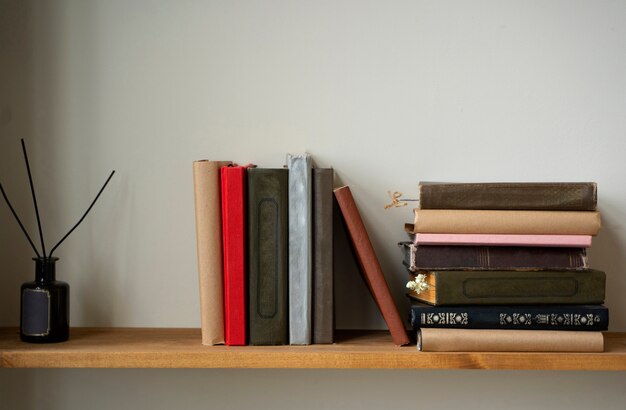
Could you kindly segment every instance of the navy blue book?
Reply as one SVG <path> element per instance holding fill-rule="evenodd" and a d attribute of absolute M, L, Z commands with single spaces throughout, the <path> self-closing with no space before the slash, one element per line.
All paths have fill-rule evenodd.
<path fill-rule="evenodd" d="M 572 330 L 583 331 L 603 331 L 608 329 L 608 309 L 601 305 L 507 305 L 501 306 L 489 305 L 457 306 L 433 306 L 417 302 L 412 302 L 410 314 L 410 323 L 415 331 L 421 328 L 449 328 L 482 329 Z"/>

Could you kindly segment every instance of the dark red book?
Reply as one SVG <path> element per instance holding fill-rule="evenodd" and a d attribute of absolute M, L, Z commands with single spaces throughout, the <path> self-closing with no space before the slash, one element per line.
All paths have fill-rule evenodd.
<path fill-rule="evenodd" d="M 246 243 L 246 219 L 245 209 L 247 205 L 246 198 L 246 170 L 249 166 L 235 166 L 221 167 L 223 247 L 224 285 L 224 308 L 225 344 L 233 346 L 240 345 L 246 345 L 246 324 L 247 320 L 246 313 Z"/>
<path fill-rule="evenodd" d="M 348 185 L 334 190 L 334 194 L 342 214 L 357 261 L 366 283 L 389 328 L 394 344 L 400 346 L 410 343 L 404 324 L 400 316 L 386 281 L 382 270 L 355 202 Z"/>

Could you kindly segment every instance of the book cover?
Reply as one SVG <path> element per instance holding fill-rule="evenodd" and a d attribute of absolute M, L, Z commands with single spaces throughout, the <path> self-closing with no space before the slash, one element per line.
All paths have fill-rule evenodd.
<path fill-rule="evenodd" d="M 222 217 L 223 239 L 224 295 L 224 311 L 225 341 L 226 345 L 245 345 L 247 337 L 246 332 L 247 319 L 246 304 L 246 289 L 247 285 L 246 264 L 246 216 L 247 200 L 246 195 L 247 189 L 246 185 L 247 177 L 246 170 L 249 166 L 235 166 L 221 167 Z"/>
<path fill-rule="evenodd" d="M 249 344 L 254 345 L 277 345 L 288 344 L 288 255 L 289 251 L 288 234 L 288 169 L 249 168 L 247 172 L 248 178 L 248 230 L 249 302 Z"/>
<path fill-rule="evenodd" d="M 215 161 L 201 160 L 193 162 L 194 195 L 199 283 L 201 314 L 202 344 L 209 345 L 224 344 L 223 288 L 222 239 L 220 176 L 220 168 L 232 163 L 228 161 Z"/>
<path fill-rule="evenodd" d="M 289 334 L 290 344 L 299 345 L 311 344 L 312 332 L 312 186 L 312 170 L 310 154 L 299 155 L 287 154 L 287 164 L 289 172 L 289 198 L 288 202 L 289 210 Z"/>
<path fill-rule="evenodd" d="M 409 343 L 409 339 L 387 284 L 381 267 L 349 187 L 345 186 L 334 190 L 334 194 L 340 209 L 357 261 L 366 283 L 389 328 L 394 344 L 399 345 L 405 345 Z"/>
<path fill-rule="evenodd" d="M 584 271 L 568 270 L 547 270 L 525 271 L 503 270 L 465 270 L 423 271 L 416 275 L 412 275 L 413 280 L 406 285 L 416 289 L 410 292 L 409 296 L 420 301 L 439 306 L 465 305 L 546 304 L 603 304 L 605 295 L 605 272 L 589 269 Z M 412 286 L 419 283 L 420 287 Z"/>
<path fill-rule="evenodd" d="M 444 245 L 467 246 L 521 246 L 554 247 L 590 248 L 592 244 L 592 236 L 588 235 L 540 235 L 518 234 L 466 234 L 444 233 L 419 233 L 415 234 L 409 234 L 411 241 L 417 245 Z"/>
<path fill-rule="evenodd" d="M 405 227 L 409 233 L 448 233 L 471 234 L 532 234 L 565 235 L 597 235 L 601 225 L 599 212 L 593 211 L 580 212 L 572 211 L 536 211 L 470 210 L 414 209 L 414 223 Z"/>
<path fill-rule="evenodd" d="M 602 332 L 555 331 L 551 330 L 514 330 L 458 329 L 421 328 L 417 333 L 417 350 L 424 352 L 604 352 L 604 340 Z"/>
<path fill-rule="evenodd" d="M 313 301 L 313 344 L 324 344 L 333 343 L 334 317 L 334 290 L 333 282 L 334 278 L 333 263 L 333 168 L 313 168 Z"/>
<path fill-rule="evenodd" d="M 608 309 L 601 305 L 496 305 L 434 306 L 417 302 L 413 302 L 411 307 L 409 320 L 413 329 L 417 331 L 421 328 L 452 328 L 475 329 L 509 329 L 532 330 L 567 330 L 590 331 L 603 331 L 608 329 L 609 317 Z"/>
<path fill-rule="evenodd" d="M 597 183 L 562 183 L 556 182 L 534 183 L 436 183 L 420 182 L 419 187 L 420 209 L 460 209 L 545 210 L 592 211 L 596 209 L 597 199 Z"/>
<path fill-rule="evenodd" d="M 399 242 L 403 257 L 403 263 L 411 273 L 423 270 L 463 270 L 476 269 L 480 270 L 499 269 L 523 270 L 534 269 L 584 269 L 589 267 L 585 248 L 528 247 L 482 246 L 448 246 L 444 245 L 424 246 L 416 245 L 412 242 Z"/>

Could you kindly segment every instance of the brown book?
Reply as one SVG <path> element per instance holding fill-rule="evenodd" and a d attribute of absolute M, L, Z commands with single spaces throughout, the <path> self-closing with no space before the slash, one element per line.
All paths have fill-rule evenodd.
<path fill-rule="evenodd" d="M 410 233 L 446 233 L 469 234 L 535 234 L 558 235 L 596 235 L 601 227 L 600 214 L 596 211 L 549 211 L 485 210 L 448 210 L 414 209 L 414 223 L 406 225 L 405 229 Z"/>
<path fill-rule="evenodd" d="M 604 340 L 602 332 L 568 331 L 542 330 L 482 329 L 458 329 L 422 328 L 417 333 L 417 349 L 424 352 L 495 352 L 604 352 Z"/>
<path fill-rule="evenodd" d="M 416 272 L 420 270 L 441 270 L 452 269 L 465 270 L 513 269 L 517 270 L 534 269 L 583 269 L 589 267 L 585 248 L 551 247 L 485 246 L 474 246 L 416 245 L 411 242 L 400 242 L 400 246 L 404 257 L 402 262 L 410 272 Z"/>
<path fill-rule="evenodd" d="M 333 168 L 314 168 L 313 173 L 313 303 L 313 344 L 333 343 L 334 316 L 333 291 Z"/>
<path fill-rule="evenodd" d="M 223 277 L 222 252 L 222 229 L 220 183 L 220 168 L 232 163 L 227 161 L 212 161 L 202 160 L 193 162 L 194 191 L 195 205 L 198 266 L 200 295 L 202 343 L 207 345 L 224 344 Z"/>
<path fill-rule="evenodd" d="M 399 345 L 405 345 L 410 342 L 403 323 L 386 282 L 383 272 L 351 192 L 348 185 L 334 190 L 334 194 L 336 198 L 352 244 L 357 261 L 367 285 L 389 328 L 394 344 Z"/>
<path fill-rule="evenodd" d="M 550 210 L 591 211 L 596 210 L 597 196 L 597 183 L 567 183 L 555 182 L 533 183 L 443 183 L 419 182 L 420 208 L 425 209 L 487 209 Z"/>

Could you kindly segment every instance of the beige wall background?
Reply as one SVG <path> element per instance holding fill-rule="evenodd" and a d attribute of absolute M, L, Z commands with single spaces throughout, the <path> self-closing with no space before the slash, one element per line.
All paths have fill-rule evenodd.
<path fill-rule="evenodd" d="M 607 295 L 612 331 L 626 331 L 626 253 L 626 191 L 624 187 L 626 136 L 626 3 L 622 1 L 227 1 L 34 1 L 4 0 L 0 2 L 0 180 L 32 235 L 36 237 L 36 224 L 18 139 L 26 138 L 48 249 L 63 236 L 86 208 L 112 168 L 118 172 L 87 220 L 59 249 L 58 278 L 71 284 L 71 324 L 75 326 L 199 327 L 191 161 L 202 158 L 225 159 L 271 167 L 283 166 L 286 152 L 310 151 L 319 166 L 334 166 L 339 183 L 351 185 L 400 310 L 406 311 L 405 277 L 396 243 L 404 239 L 403 224 L 411 219 L 410 207 L 384 211 L 388 189 L 414 197 L 419 180 L 462 181 L 597 181 L 604 227 L 589 255 L 592 266 L 607 271 Z M 10 370 L 0 370 L 0 409 L 155 408 L 240 408 L 246 406 L 281 408 L 380 408 L 388 405 L 479 408 L 624 408 L 626 380 L 621 373 L 585 372 L 354 371 L 264 370 Z M 32 252 L 4 204 L 0 211 L 0 326 L 18 326 L 19 285 L 33 276 Z M 337 323 L 339 328 L 382 328 L 386 327 L 351 263 L 343 254 L 337 274 Z"/>

